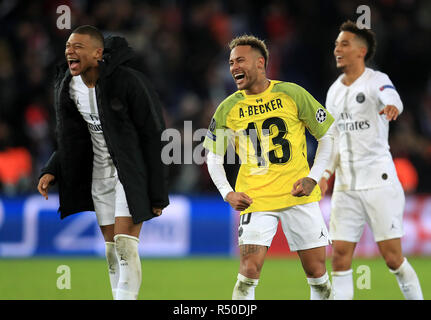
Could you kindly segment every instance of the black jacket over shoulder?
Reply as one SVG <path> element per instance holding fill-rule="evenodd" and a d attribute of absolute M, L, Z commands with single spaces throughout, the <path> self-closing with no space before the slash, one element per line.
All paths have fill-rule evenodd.
<path fill-rule="evenodd" d="M 163 146 L 161 135 L 165 127 L 160 100 L 148 80 L 139 72 L 127 66 L 134 54 L 123 37 L 110 37 L 105 40 L 104 60 L 99 62 L 100 74 L 95 88 L 96 93 L 99 116 L 109 152 L 117 169 L 119 178 L 124 188 L 130 212 L 135 224 L 153 218 L 152 207 L 165 208 L 169 203 L 167 185 L 168 168 L 161 160 L 161 150 Z M 55 81 L 54 100 L 56 115 L 56 126 L 57 148 L 40 174 L 50 173 L 55 176 L 55 182 L 59 183 L 60 214 L 62 219 L 67 216 L 81 211 L 95 211 L 91 193 L 93 160 L 93 152 L 90 134 L 86 123 L 69 95 L 69 84 L 72 77 L 66 63 L 58 68 Z"/>

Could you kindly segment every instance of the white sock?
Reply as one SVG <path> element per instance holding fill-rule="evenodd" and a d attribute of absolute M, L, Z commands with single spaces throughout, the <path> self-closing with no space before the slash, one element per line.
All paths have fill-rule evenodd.
<path fill-rule="evenodd" d="M 117 258 L 119 262 L 119 269 L 120 273 L 116 295 L 116 300 L 135 300 L 137 299 L 141 283 L 141 263 L 138 251 L 138 247 L 139 239 L 129 235 L 123 234 L 114 235 L 115 246 Z"/>
<path fill-rule="evenodd" d="M 318 278 L 307 278 L 307 280 L 309 284 L 311 289 L 310 300 L 329 300 L 333 299 L 333 295 L 330 293 L 332 292 L 331 288 L 331 284 L 329 280 L 329 276 L 326 272 L 324 275 Z"/>
<path fill-rule="evenodd" d="M 397 280 L 400 288 L 406 300 L 423 300 L 423 296 L 420 285 L 419 280 L 414 270 L 405 257 L 404 261 L 401 265 L 397 270 L 393 270 L 389 269 L 391 273 L 395 274 Z"/>
<path fill-rule="evenodd" d="M 345 271 L 334 271 L 331 273 L 332 277 L 332 289 L 334 292 L 334 300 L 353 300 L 354 292 L 352 269 Z"/>
<path fill-rule="evenodd" d="M 110 281 L 113 297 L 114 301 L 116 298 L 116 291 L 118 283 L 119 277 L 119 267 L 118 260 L 116 255 L 115 242 L 105 242 L 105 248 L 106 258 L 108 265 L 108 269 Z"/>
<path fill-rule="evenodd" d="M 257 286 L 259 279 L 255 279 L 249 278 L 246 277 L 241 274 L 238 274 L 237 279 L 237 281 L 234 288 L 232 296 L 232 300 L 254 300 L 255 298 L 255 287 Z"/>

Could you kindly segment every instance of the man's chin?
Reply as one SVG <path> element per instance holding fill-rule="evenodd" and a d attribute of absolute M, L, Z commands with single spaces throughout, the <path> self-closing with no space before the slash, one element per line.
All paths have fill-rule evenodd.
<path fill-rule="evenodd" d="M 336 67 L 338 70 L 343 71 L 345 70 L 346 66 L 343 64 L 337 64 Z"/>
<path fill-rule="evenodd" d="M 81 74 L 81 70 L 73 70 L 69 68 L 70 72 L 71 75 L 73 76 L 77 76 Z"/>
<path fill-rule="evenodd" d="M 246 85 L 243 83 L 239 84 L 236 84 L 238 90 L 245 90 L 246 89 Z"/>

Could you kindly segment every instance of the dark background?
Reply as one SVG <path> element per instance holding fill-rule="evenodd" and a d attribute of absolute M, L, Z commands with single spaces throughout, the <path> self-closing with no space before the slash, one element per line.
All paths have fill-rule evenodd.
<path fill-rule="evenodd" d="M 371 27 L 377 35 L 377 53 L 369 66 L 388 74 L 398 91 L 404 104 L 404 112 L 395 123 L 391 123 L 390 146 L 402 182 L 407 193 L 431 193 L 431 1 L 421 0 L 339 1 L 305 1 L 301 0 L 253 2 L 244 0 L 230 1 L 4 1 L 0 3 L 0 174 L 1 194 L 12 195 L 35 192 L 40 169 L 48 159 L 55 147 L 53 99 L 53 76 L 56 64 L 64 59 L 64 47 L 71 30 L 59 30 L 56 25 L 59 15 L 55 9 L 60 5 L 68 5 L 72 10 L 71 29 L 84 24 L 95 25 L 106 35 L 115 34 L 125 36 L 138 55 L 141 67 L 157 89 L 164 106 L 167 127 L 183 130 L 185 121 L 192 121 L 193 130 L 208 127 L 211 117 L 219 103 L 236 89 L 230 74 L 228 63 L 229 51 L 227 45 L 233 37 L 246 33 L 255 35 L 265 40 L 270 52 L 267 74 L 270 79 L 294 82 L 304 87 L 323 104 L 329 87 L 338 75 L 332 53 L 340 24 L 348 19 L 357 20 L 356 8 L 363 3 L 371 7 Z M 197 194 L 217 192 L 208 175 L 205 164 L 171 165 L 171 193 Z M 227 168 L 229 179 L 234 180 L 236 165 Z M 314 152 L 315 142 L 309 137 L 309 152 L 311 160 Z"/>

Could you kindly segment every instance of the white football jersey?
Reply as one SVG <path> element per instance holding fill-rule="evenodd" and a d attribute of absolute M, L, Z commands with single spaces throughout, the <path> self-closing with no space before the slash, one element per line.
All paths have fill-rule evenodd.
<path fill-rule="evenodd" d="M 361 190 L 379 187 L 399 182 L 388 144 L 389 122 L 384 114 L 378 114 L 386 105 L 395 105 L 401 114 L 403 110 L 403 105 L 398 93 L 389 78 L 386 74 L 366 67 L 364 73 L 349 86 L 344 85 L 341 80 L 344 74 L 340 75 L 327 92 L 326 107 L 335 119 L 336 131 L 334 143 L 335 157 L 329 170 L 333 172 L 335 167 L 336 177 L 334 187 L 334 191 L 349 190 Z"/>
<path fill-rule="evenodd" d="M 69 89 L 69 93 L 70 97 L 74 102 L 82 116 L 87 123 L 89 131 L 91 135 L 94 156 L 93 161 L 93 178 L 104 178 L 111 177 L 116 175 L 116 169 L 109 153 L 103 133 L 99 117 L 95 88 L 88 88 L 83 81 L 80 75 L 76 76 L 73 76 L 70 82 Z"/>

